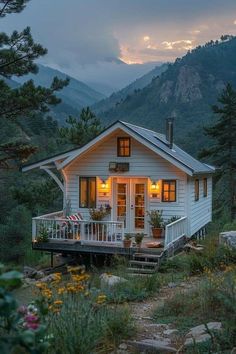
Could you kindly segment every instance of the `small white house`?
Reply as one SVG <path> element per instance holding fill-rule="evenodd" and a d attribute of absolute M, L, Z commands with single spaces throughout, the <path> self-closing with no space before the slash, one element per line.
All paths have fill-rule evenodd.
<path fill-rule="evenodd" d="M 168 243 L 184 232 L 188 236 L 192 236 L 207 225 L 212 219 L 212 175 L 216 169 L 197 160 L 185 152 L 173 143 L 173 123 L 169 119 L 166 136 L 136 125 L 121 121 L 117 121 L 106 129 L 99 135 L 84 146 L 23 167 L 23 172 L 36 168 L 44 169 L 58 184 L 64 194 L 64 211 L 70 206 L 71 214 L 80 213 L 82 217 L 82 224 L 90 221 L 89 209 L 107 205 L 111 206 L 110 216 L 103 221 L 103 225 L 113 224 L 122 228 L 122 236 L 125 232 L 132 233 L 143 232 L 147 237 L 151 235 L 147 212 L 155 209 L 163 211 L 163 216 L 165 220 L 177 215 L 180 219 L 169 227 Z M 63 215 L 55 213 L 49 215 L 35 218 L 44 220 L 63 219 Z M 54 170 L 60 171 L 63 182 L 55 175 Z M 33 226 L 33 233 L 36 233 L 35 226 Z M 58 238 L 58 233 L 54 238 Z M 106 242 L 110 239 L 106 237 Z"/>

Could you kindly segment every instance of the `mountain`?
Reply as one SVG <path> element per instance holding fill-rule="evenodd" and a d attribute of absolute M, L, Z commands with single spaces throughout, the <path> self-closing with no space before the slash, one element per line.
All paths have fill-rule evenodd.
<path fill-rule="evenodd" d="M 54 76 L 56 76 L 61 79 L 70 78 L 70 82 L 68 86 L 58 93 L 56 95 L 62 99 L 62 103 L 58 105 L 55 109 L 52 109 L 52 114 L 59 122 L 63 123 L 69 114 L 74 115 L 78 115 L 80 111 L 83 107 L 90 106 L 95 103 L 103 99 L 106 95 L 101 94 L 82 82 L 71 77 L 59 71 L 39 64 L 39 71 L 37 75 L 30 74 L 26 76 L 22 77 L 14 77 L 14 80 L 18 82 L 18 83 L 22 83 L 30 79 L 34 80 L 35 84 L 44 86 L 49 87 L 51 83 Z"/>
<path fill-rule="evenodd" d="M 167 64 L 163 64 L 159 66 L 157 66 L 146 74 L 137 79 L 133 82 L 121 90 L 117 92 L 115 92 L 109 97 L 94 104 L 92 108 L 99 114 L 100 112 L 104 112 L 120 104 L 127 96 L 132 94 L 138 90 L 142 89 L 150 83 L 155 78 L 160 75 L 167 69 L 168 65 Z"/>
<path fill-rule="evenodd" d="M 213 116 L 211 105 L 216 103 L 219 95 L 227 82 L 230 82 L 236 88 L 236 38 L 235 37 L 222 41 L 209 42 L 204 46 L 200 46 L 188 53 L 181 59 L 177 59 L 174 64 L 169 64 L 167 70 L 158 77 L 152 80 L 150 84 L 140 90 L 136 90 L 133 94 L 129 94 L 117 105 L 109 109 L 104 112 L 100 111 L 99 116 L 106 125 L 118 119 L 122 119 L 135 124 L 139 124 L 148 128 L 160 131 L 164 131 L 166 117 L 175 117 L 175 140 L 184 148 L 191 153 L 196 154 L 200 147 L 209 143 L 208 139 L 203 135 L 203 126 L 212 121 Z"/>

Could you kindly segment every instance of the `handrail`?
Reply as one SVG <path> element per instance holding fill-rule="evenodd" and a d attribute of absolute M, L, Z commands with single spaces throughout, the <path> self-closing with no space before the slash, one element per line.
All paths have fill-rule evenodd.
<path fill-rule="evenodd" d="M 187 216 L 184 216 L 177 220 L 167 225 L 166 224 L 165 237 L 165 249 L 169 247 L 169 246 L 180 238 L 187 235 Z"/>
<path fill-rule="evenodd" d="M 92 220 L 71 220 L 64 217 L 60 218 L 52 217 L 58 213 L 53 213 L 53 215 L 49 214 L 38 217 L 32 218 L 32 238 L 34 243 L 38 235 L 46 233 L 49 239 L 55 240 L 80 240 L 81 243 L 86 242 L 115 242 L 119 243 L 123 241 L 124 237 L 124 221 L 116 221 L 104 220 L 100 221 Z"/>

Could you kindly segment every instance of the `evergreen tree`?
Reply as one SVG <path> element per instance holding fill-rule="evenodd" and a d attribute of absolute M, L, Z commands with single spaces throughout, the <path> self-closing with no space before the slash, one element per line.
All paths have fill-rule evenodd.
<path fill-rule="evenodd" d="M 18 88 L 11 88 L 4 79 L 10 79 L 13 75 L 20 76 L 30 73 L 37 73 L 38 69 L 34 61 L 48 52 L 39 44 L 35 43 L 31 35 L 30 28 L 26 27 L 22 32 L 14 31 L 10 36 L 5 33 L 0 33 L 0 77 L 3 77 L 0 81 L 0 116 L 1 120 L 9 120 L 13 121 L 20 126 L 21 117 L 26 116 L 30 116 L 31 113 L 39 111 L 44 113 L 49 111 L 49 106 L 58 104 L 61 100 L 56 97 L 54 93 L 68 84 L 68 80 L 59 80 L 56 76 L 49 89 L 39 86 L 35 86 L 32 80 L 28 81 Z M 36 151 L 36 148 L 25 141 L 14 140 L 0 145 L 0 168 L 9 168 L 12 161 L 20 163 L 25 161 L 30 155 Z M 30 0 L 0 0 L 0 19 L 8 14 L 21 12 L 25 8 L 26 3 Z"/>
<path fill-rule="evenodd" d="M 207 157 L 220 169 L 217 174 L 217 182 L 219 186 L 219 190 L 218 201 L 220 204 L 221 209 L 228 210 L 230 215 L 231 221 L 234 217 L 236 200 L 236 92 L 229 83 L 227 84 L 221 95 L 218 99 L 220 106 L 216 105 L 212 107 L 214 112 L 217 116 L 217 120 L 215 124 L 204 129 L 206 133 L 213 141 L 211 148 L 202 150 L 199 157 Z"/>
<path fill-rule="evenodd" d="M 95 137 L 99 134 L 102 130 L 101 122 L 91 110 L 87 107 L 86 109 L 82 109 L 79 119 L 77 119 L 74 117 L 70 116 L 66 121 L 69 127 L 61 127 L 60 132 L 61 137 L 65 139 L 68 142 L 74 144 L 79 147 L 82 146 Z"/>

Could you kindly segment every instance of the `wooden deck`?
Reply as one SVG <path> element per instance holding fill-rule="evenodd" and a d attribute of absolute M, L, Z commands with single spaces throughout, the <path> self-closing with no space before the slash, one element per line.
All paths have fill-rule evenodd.
<path fill-rule="evenodd" d="M 69 240 L 51 240 L 48 242 L 33 242 L 32 245 L 33 250 L 45 251 L 49 252 L 58 253 L 75 253 L 79 255 L 91 254 L 102 255 L 120 255 L 130 257 L 139 251 L 146 253 L 157 254 L 161 254 L 164 248 L 163 247 L 157 248 L 148 248 L 146 243 L 160 241 L 158 240 L 151 238 L 145 238 L 142 244 L 141 250 L 136 247 L 124 248 L 122 243 L 116 244 L 118 243 L 104 242 L 99 243 L 97 242 L 87 242 L 82 244 L 81 241 Z M 162 244 L 165 239 L 161 239 Z"/>

